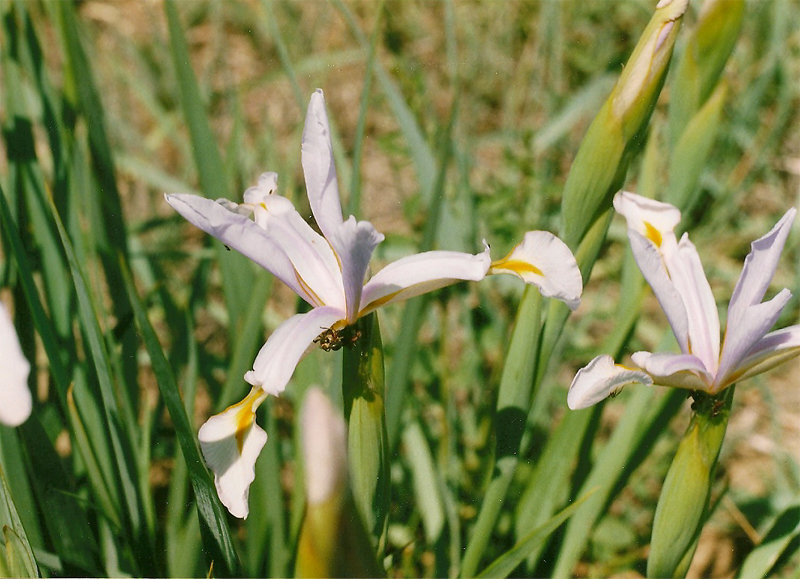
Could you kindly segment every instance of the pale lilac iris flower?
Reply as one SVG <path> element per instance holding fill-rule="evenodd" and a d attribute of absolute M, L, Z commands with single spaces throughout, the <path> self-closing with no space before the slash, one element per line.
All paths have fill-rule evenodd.
<path fill-rule="evenodd" d="M 277 194 L 277 173 L 264 173 L 256 186 L 246 190 L 242 204 L 181 194 L 166 195 L 167 202 L 190 222 L 270 271 L 313 307 L 309 312 L 295 315 L 281 324 L 267 340 L 244 379 L 254 387 L 244 400 L 205 422 L 198 435 L 206 461 L 213 471 L 220 498 L 233 515 L 246 518 L 248 488 L 254 477 L 254 463 L 268 436 L 254 422 L 254 412 L 268 394 L 277 396 L 284 390 L 301 358 L 326 336 L 334 346 L 335 334 L 383 305 L 400 301 L 465 280 L 479 281 L 489 274 L 509 273 L 537 286 L 543 295 L 561 300 L 574 310 L 578 306 L 583 284 L 577 264 L 566 244 L 548 232 L 532 231 L 503 259 L 492 262 L 488 247 L 478 255 L 448 251 L 432 251 L 406 257 L 386 266 L 365 282 L 369 262 L 374 249 L 384 238 L 369 222 L 343 218 L 323 93 L 318 89 L 310 99 L 302 142 L 302 161 L 310 207 L 321 234 L 317 233 L 294 208 L 289 200 Z"/>
<path fill-rule="evenodd" d="M 608 354 L 597 357 L 577 373 L 569 389 L 568 406 L 572 409 L 586 408 L 604 399 L 629 383 L 669 386 L 715 395 L 734 383 L 763 372 L 800 354 L 800 324 L 769 333 L 791 296 L 789 289 L 783 289 L 767 302 L 762 301 L 773 277 L 796 213 L 794 208 L 789 209 L 771 231 L 753 243 L 729 303 L 726 329 L 721 341 L 718 311 L 697 251 L 685 233 L 678 242 L 673 230 L 680 220 L 680 211 L 671 205 L 644 198 L 628 192 L 621 192 L 614 198 L 614 208 L 627 219 L 628 235 L 636 262 L 657 298 L 671 326 L 682 353 L 653 353 L 642 351 L 632 354 L 633 367 L 616 364 Z"/>

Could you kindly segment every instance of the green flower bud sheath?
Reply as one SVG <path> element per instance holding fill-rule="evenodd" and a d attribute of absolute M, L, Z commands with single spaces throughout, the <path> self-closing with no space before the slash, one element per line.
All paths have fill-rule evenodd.
<path fill-rule="evenodd" d="M 734 390 L 733 385 L 714 397 L 695 392 L 694 413 L 668 472 L 656 510 L 647 569 L 647 577 L 680 577 L 685 575 L 693 556 L 701 529 L 708 515 L 708 507 L 716 465 L 728 422 Z"/>

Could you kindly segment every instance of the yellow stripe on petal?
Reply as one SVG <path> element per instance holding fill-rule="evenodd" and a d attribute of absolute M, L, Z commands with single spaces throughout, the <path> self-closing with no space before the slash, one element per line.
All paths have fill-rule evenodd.
<path fill-rule="evenodd" d="M 488 273 L 496 273 L 496 270 L 510 271 L 521 276 L 524 274 L 529 273 L 544 277 L 543 272 L 532 263 L 520 260 L 506 258 L 493 262 Z"/>
<path fill-rule="evenodd" d="M 645 230 L 645 236 L 654 243 L 656 247 L 660 247 L 663 241 L 662 237 L 661 232 L 650 223 L 646 221 L 644 222 Z"/>
<path fill-rule="evenodd" d="M 295 268 L 294 272 L 298 284 L 301 289 L 307 294 L 308 300 L 313 307 L 321 307 L 326 305 L 313 290 L 305 281 Z"/>
<path fill-rule="evenodd" d="M 245 437 L 255 418 L 255 412 L 260 404 L 266 398 L 266 394 L 261 387 L 253 387 L 248 395 L 240 402 L 231 406 L 227 410 L 237 409 L 234 417 L 235 427 L 235 436 L 239 453 L 241 455 L 243 450 Z"/>

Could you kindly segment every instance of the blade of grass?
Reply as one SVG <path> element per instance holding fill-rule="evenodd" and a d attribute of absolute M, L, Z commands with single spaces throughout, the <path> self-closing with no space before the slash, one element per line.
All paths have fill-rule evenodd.
<path fill-rule="evenodd" d="M 352 176 L 350 188 L 350 197 L 348 203 L 348 213 L 356 216 L 360 215 L 361 185 L 361 163 L 366 125 L 366 115 L 369 108 L 374 66 L 375 66 L 376 48 L 380 33 L 385 2 L 381 0 L 376 13 L 372 37 L 370 41 L 365 68 L 365 72 L 360 102 L 359 113 L 355 133 L 352 155 Z"/>
<path fill-rule="evenodd" d="M 521 300 L 507 352 L 498 392 L 497 409 L 494 422 L 496 430 L 496 447 L 493 474 L 487 489 L 462 562 L 461 573 L 462 577 L 470 577 L 475 575 L 488 545 L 510 484 L 516 471 L 519 448 L 530 407 L 536 359 L 539 344 L 543 299 L 536 288 L 527 286 Z"/>
<path fill-rule="evenodd" d="M 127 235 L 120 196 L 116 180 L 116 170 L 106 128 L 104 109 L 94 78 L 90 62 L 81 43 L 79 29 L 73 3 L 57 3 L 58 21 L 63 38 L 65 54 L 64 81 L 67 88 L 67 97 L 86 120 L 92 186 L 80 189 L 75 199 L 82 197 L 80 202 L 87 208 L 97 208 L 95 212 L 89 211 L 84 216 L 90 219 L 87 231 L 100 257 L 108 284 L 113 314 L 117 320 L 130 319 L 130 307 L 123 292 L 113 290 L 121 287 L 121 273 L 116 261 L 117 252 L 128 256 Z M 120 384 L 127 401 L 120 409 L 122 427 L 132 436 L 131 416 L 138 410 L 138 397 L 136 353 L 136 337 L 132 332 L 118 326 L 121 352 L 116 360 L 122 370 Z M 76 214 L 80 209 L 73 207 Z"/>
<path fill-rule="evenodd" d="M 769 576 L 779 559 L 790 546 L 794 542 L 800 537 L 800 505 L 793 504 L 783 510 L 778 516 L 762 540 L 751 552 L 744 561 L 736 576 L 738 578 L 752 578 Z"/>
<path fill-rule="evenodd" d="M 6 571 L 11 576 L 26 577 L 35 577 L 40 575 L 35 562 L 35 558 L 17 510 L 8 488 L 3 470 L 0 467 L 0 504 L 2 508 L 0 512 L 0 522 L 3 526 L 9 558 L 11 560 L 11 550 L 15 550 L 17 559 L 15 565 L 10 562 Z M 10 530 L 16 539 L 13 547 L 9 546 Z"/>
<path fill-rule="evenodd" d="M 65 472 L 60 459 L 37 417 L 35 413 L 19 427 L 27 450 L 26 454 L 38 505 L 44 517 L 51 541 L 67 572 L 71 574 L 85 574 L 97 576 L 103 572 L 97 549 L 97 540 L 90 525 L 83 506 L 78 502 L 76 490 Z"/>
<path fill-rule="evenodd" d="M 374 72 L 395 115 L 401 130 L 405 136 L 408 153 L 414 165 L 420 189 L 420 196 L 424 204 L 432 204 L 438 172 L 434 152 L 428 144 L 412 110 L 407 103 L 396 83 L 383 67 L 379 61 L 374 61 Z M 359 26 L 350 8 L 340 0 L 334 0 L 334 5 L 339 10 L 349 27 L 353 35 L 364 49 L 368 49 L 370 42 Z"/>
<path fill-rule="evenodd" d="M 564 521 L 573 516 L 576 510 L 595 492 L 591 489 L 586 494 L 523 538 L 511 549 L 493 562 L 476 577 L 507 577 L 529 556 L 531 551 L 543 543 Z"/>
<path fill-rule="evenodd" d="M 282 30 L 287 26 L 282 27 L 278 25 L 277 11 L 273 0 L 262 0 L 261 5 L 265 16 L 257 21 L 266 23 L 267 35 L 275 44 L 283 70 L 289 78 L 299 110 L 304 114 L 307 101 L 297 79 L 296 69 L 289 54 Z M 347 183 L 352 181 L 352 169 L 349 158 L 344 154 L 344 149 L 337 126 L 333 118 L 329 118 L 330 131 L 337 174 L 340 182 Z"/>
<path fill-rule="evenodd" d="M 105 340 L 99 325 L 93 298 L 89 290 L 82 270 L 64 226 L 51 199 L 51 212 L 67 257 L 77 296 L 79 318 L 84 332 L 85 343 L 95 368 L 105 422 L 91 425 L 91 436 L 106 436 L 110 442 L 115 467 L 113 476 L 116 492 L 121 493 L 119 503 L 125 506 L 122 510 L 123 530 L 133 550 L 141 572 L 158 574 L 153 565 L 151 537 L 146 534 L 144 507 L 137 483 L 139 479 L 134 460 L 133 440 L 123 436 L 124 430 L 117 401 L 119 393 L 115 387 L 111 361 L 107 352 Z"/>
<path fill-rule="evenodd" d="M 180 446 L 189 471 L 189 475 L 195 494 L 196 506 L 201 525 L 201 535 L 216 574 L 238 576 L 239 562 L 226 521 L 226 515 L 217 497 L 214 485 L 197 448 L 193 431 L 171 369 L 158 340 L 157 336 L 138 297 L 131 278 L 127 271 L 123 269 L 123 279 L 143 340 L 148 352 L 160 391 L 172 419 Z"/>
<path fill-rule="evenodd" d="M 244 373 L 251 368 L 262 337 L 262 315 L 272 288 L 273 277 L 260 271 L 254 281 L 248 306 L 244 316 L 242 326 L 233 343 L 233 348 L 225 382 L 216 405 L 216 411 L 220 412 L 236 401 L 241 398 Z"/>
<path fill-rule="evenodd" d="M 402 436 L 403 445 L 412 475 L 415 500 L 422 518 L 426 541 L 429 545 L 433 545 L 442 533 L 445 521 L 444 502 L 439 492 L 439 484 L 429 446 L 419 422 L 413 421 L 404 430 Z"/>
<path fill-rule="evenodd" d="M 171 51 L 174 66 L 177 74 L 183 111 L 190 134 L 195 163 L 198 171 L 201 188 L 206 196 L 212 198 L 224 197 L 232 198 L 225 177 L 226 173 L 209 121 L 192 67 L 188 48 L 174 2 L 169 0 L 164 3 L 169 32 Z M 253 272 L 248 260 L 238 253 L 226 251 L 222 244 L 214 243 L 222 275 L 222 283 L 230 320 L 229 331 L 231 336 L 236 336 L 247 307 Z"/>
<path fill-rule="evenodd" d="M 640 452 L 643 445 L 649 450 L 685 398 L 684 393 L 674 390 L 667 393 L 660 393 L 655 389 L 639 388 L 627 402 L 625 415 L 615 428 L 610 440 L 597 457 L 593 468 L 578 494 L 590 489 L 598 490 L 569 521 L 552 576 L 557 577 L 572 577 L 575 565 L 584 550 L 592 529 L 612 498 L 614 492 L 632 473 L 644 458 Z"/>
<path fill-rule="evenodd" d="M 391 367 L 386 377 L 386 411 L 387 427 L 390 455 L 399 440 L 403 408 L 408 387 L 410 373 L 417 346 L 416 338 L 422 321 L 421 315 L 429 299 L 429 295 L 423 295 L 409 302 L 404 309 L 403 320 L 398 337 L 395 342 L 395 350 Z M 458 116 L 458 107 L 456 102 L 451 113 L 447 128 L 444 132 L 439 149 L 439 170 L 434 188 L 437 193 L 431 200 L 422 241 L 419 247 L 420 252 L 429 251 L 434 247 L 441 221 L 445 195 L 444 190 L 449 162 L 453 151 L 452 132 Z"/>
<path fill-rule="evenodd" d="M 73 435 L 73 439 L 88 467 L 93 489 L 97 493 L 105 514 L 118 529 L 121 525 L 120 515 L 121 507 L 117 493 L 111 492 L 112 486 L 106 475 L 112 478 L 116 469 L 111 466 L 113 460 L 110 456 L 105 436 L 95 436 L 90 439 L 84 428 L 72 398 L 71 373 L 65 368 L 61 358 L 62 351 L 51 321 L 46 314 L 33 278 L 30 261 L 24 249 L 16 226 L 13 221 L 4 195 L 0 189 L 0 230 L 3 236 L 3 245 L 14 258 L 18 266 L 19 279 L 33 319 L 33 324 L 40 337 L 49 362 L 50 375 L 56 387 L 56 393 L 65 411 L 71 420 L 70 429 Z M 82 402 L 77 405 L 84 413 L 90 411 L 91 423 L 95 425 L 102 424 L 100 414 L 95 408 L 94 400 L 87 390 L 83 376 L 77 376 L 76 381 Z M 92 450 L 93 446 L 97 446 L 97 450 Z"/>

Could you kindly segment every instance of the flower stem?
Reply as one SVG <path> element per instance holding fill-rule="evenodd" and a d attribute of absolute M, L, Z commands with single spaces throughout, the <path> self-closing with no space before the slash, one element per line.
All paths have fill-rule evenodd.
<path fill-rule="evenodd" d="M 388 442 L 384 406 L 384 369 L 382 345 L 377 317 L 374 313 L 361 319 L 349 329 L 353 339 L 350 347 L 346 347 L 344 352 L 342 388 L 345 418 L 348 424 L 348 450 L 351 484 L 355 501 L 368 530 L 380 560 L 384 547 L 389 501 Z"/>
<path fill-rule="evenodd" d="M 708 516 L 708 507 L 715 470 L 728 422 L 733 396 L 734 387 L 732 386 L 714 397 L 695 392 L 693 408 L 694 413 L 667 474 L 655 514 L 647 572 L 647 577 L 679 577 L 685 575 L 693 556 L 702 527 Z"/>

